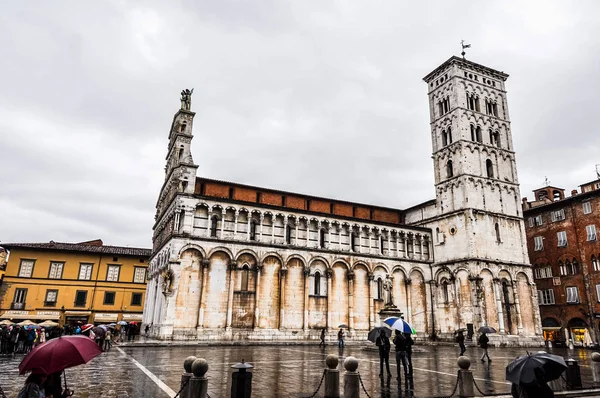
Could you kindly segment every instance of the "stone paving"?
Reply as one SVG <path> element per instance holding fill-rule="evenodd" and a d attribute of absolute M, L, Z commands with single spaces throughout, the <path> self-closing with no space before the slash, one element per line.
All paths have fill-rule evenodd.
<path fill-rule="evenodd" d="M 232 370 L 231 365 L 244 359 L 254 365 L 253 374 L 253 397 L 284 397 L 295 398 L 312 395 L 322 375 L 326 355 L 331 353 L 340 355 L 341 381 L 343 376 L 342 359 L 350 354 L 360 359 L 359 370 L 367 390 L 372 397 L 394 397 L 407 396 L 407 392 L 398 388 L 395 378 L 381 382 L 379 376 L 379 367 L 377 351 L 354 346 L 339 350 L 335 345 L 322 349 L 315 346 L 222 346 L 218 347 L 196 346 L 174 347 L 121 347 L 122 351 L 115 349 L 96 358 L 88 364 L 67 370 L 67 381 L 76 390 L 75 397 L 172 397 L 178 391 L 183 361 L 189 355 L 206 358 L 209 363 L 209 393 L 212 398 L 229 397 Z M 457 348 L 450 346 L 417 346 L 413 355 L 414 375 L 414 397 L 447 396 L 455 385 L 457 371 L 456 360 Z M 503 393 L 510 391 L 510 386 L 504 379 L 505 366 L 519 354 L 524 353 L 525 349 L 505 348 L 489 350 L 494 362 L 490 364 L 473 361 L 472 369 L 478 385 L 485 393 Z M 9 397 L 15 397 L 24 381 L 24 376 L 18 376 L 17 368 L 22 357 L 13 358 L 0 357 L 0 384 Z M 580 361 L 583 384 L 589 387 L 595 384 L 592 370 L 591 351 L 575 350 L 570 355 Z M 476 359 L 480 351 L 475 347 L 469 347 L 466 355 Z M 158 386 L 148 373 L 166 385 L 166 390 Z M 555 349 L 554 353 L 567 356 L 567 350 Z M 316 396 L 322 397 L 323 390 Z M 147 369 L 146 374 L 140 367 Z M 394 364 L 391 373 L 395 372 Z"/>

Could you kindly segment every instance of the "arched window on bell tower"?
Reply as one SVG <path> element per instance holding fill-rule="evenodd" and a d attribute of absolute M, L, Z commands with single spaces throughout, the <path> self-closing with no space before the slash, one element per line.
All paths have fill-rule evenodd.
<path fill-rule="evenodd" d="M 445 130 L 443 130 L 442 133 L 442 144 L 444 147 L 448 145 L 448 138 L 447 134 Z"/>
<path fill-rule="evenodd" d="M 446 170 L 447 178 L 452 178 L 454 173 L 453 172 L 453 164 L 452 160 L 448 160 L 447 164 L 446 165 Z"/>
<path fill-rule="evenodd" d="M 475 134 L 476 136 L 476 141 L 481 143 L 483 142 L 482 137 L 482 131 L 480 126 L 478 126 L 477 125 Z"/>
<path fill-rule="evenodd" d="M 286 244 L 291 244 L 291 237 L 292 229 L 289 223 L 287 225 L 286 223 L 285 238 Z"/>
<path fill-rule="evenodd" d="M 251 219 L 250 224 L 249 239 L 253 241 L 256 240 L 256 221 Z"/>
<path fill-rule="evenodd" d="M 493 165 L 492 161 L 489 159 L 487 159 L 486 162 L 486 167 L 487 177 L 490 178 L 494 178 Z"/>
<path fill-rule="evenodd" d="M 319 247 L 321 248 L 325 248 L 326 246 L 326 232 L 324 228 L 321 228 L 319 232 Z"/>
<path fill-rule="evenodd" d="M 470 126 L 471 140 L 472 141 L 476 141 L 475 127 L 472 123 Z"/>
<path fill-rule="evenodd" d="M 453 141 L 452 136 L 451 127 L 448 127 L 447 132 L 448 144 L 452 144 Z"/>
<path fill-rule="evenodd" d="M 501 242 L 500 229 L 499 224 L 497 223 L 495 223 L 495 230 L 496 238 L 496 242 L 500 243 Z"/>
<path fill-rule="evenodd" d="M 210 236 L 213 237 L 217 237 L 218 223 L 219 219 L 218 216 L 214 215 L 211 217 Z"/>

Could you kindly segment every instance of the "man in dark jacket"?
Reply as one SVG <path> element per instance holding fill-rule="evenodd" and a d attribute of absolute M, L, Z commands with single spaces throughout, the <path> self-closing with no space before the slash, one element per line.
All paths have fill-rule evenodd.
<path fill-rule="evenodd" d="M 411 377 L 413 375 L 412 358 L 412 346 L 414 345 L 414 341 L 412 338 L 411 333 L 404 333 L 404 335 L 407 341 L 407 345 L 406 354 L 407 352 L 408 373 Z"/>
<path fill-rule="evenodd" d="M 379 376 L 383 378 L 383 371 L 384 361 L 386 366 L 388 377 L 392 375 L 391 374 L 389 364 L 389 354 L 391 349 L 391 345 L 388 337 L 387 336 L 385 331 L 382 328 L 379 335 L 376 340 L 376 344 L 379 348 L 380 366 L 380 372 Z"/>
<path fill-rule="evenodd" d="M 395 335 L 393 342 L 395 346 L 396 354 L 397 371 L 397 375 L 398 383 L 401 384 L 400 368 L 403 367 L 404 371 L 405 378 L 408 378 L 408 372 L 407 349 L 408 343 L 406 337 L 400 331 L 396 330 Z"/>
<path fill-rule="evenodd" d="M 462 330 L 459 330 L 456 338 L 456 342 L 458 343 L 460 349 L 460 353 L 459 356 L 463 356 L 466 350 L 465 341 L 465 337 Z"/>
<path fill-rule="evenodd" d="M 481 361 L 485 363 L 485 358 L 486 356 L 489 362 L 491 362 L 492 361 L 488 353 L 488 345 L 489 339 L 486 334 L 487 333 L 482 333 L 478 340 L 479 346 L 483 349 L 483 353 L 481 357 Z"/>

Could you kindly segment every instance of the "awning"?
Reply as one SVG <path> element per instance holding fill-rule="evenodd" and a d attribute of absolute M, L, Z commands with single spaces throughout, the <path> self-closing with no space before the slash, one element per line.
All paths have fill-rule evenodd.
<path fill-rule="evenodd" d="M 94 321 L 97 322 L 116 322 L 117 320 L 118 314 L 108 313 L 96 313 L 94 316 Z"/>
<path fill-rule="evenodd" d="M 142 321 L 142 318 L 143 314 L 141 313 L 137 314 L 123 314 L 123 318 L 122 319 L 126 321 Z"/>
<path fill-rule="evenodd" d="M 59 312 L 51 312 L 39 311 L 36 313 L 31 313 L 27 311 L 7 311 L 0 315 L 0 319 L 25 320 L 29 319 L 32 320 L 59 320 L 60 316 Z"/>
<path fill-rule="evenodd" d="M 91 311 L 65 311 L 65 315 L 70 316 L 82 316 L 91 315 Z"/>

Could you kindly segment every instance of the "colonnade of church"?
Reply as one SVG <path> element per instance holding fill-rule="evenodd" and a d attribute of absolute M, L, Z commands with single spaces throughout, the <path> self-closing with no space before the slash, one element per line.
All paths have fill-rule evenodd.
<path fill-rule="evenodd" d="M 417 331 L 419 337 L 428 337 L 435 330 L 437 337 L 449 338 L 456 329 L 473 324 L 475 329 L 485 324 L 495 327 L 500 333 L 534 335 L 541 331 L 536 330 L 533 307 L 537 299 L 535 286 L 524 272 L 493 271 L 485 269 L 475 276 L 465 268 L 455 270 L 441 269 L 432 275 L 428 264 L 410 263 L 391 264 L 370 262 L 366 259 L 354 259 L 351 264 L 345 259 L 314 256 L 307 260 L 301 253 L 283 255 L 273 252 L 260 255 L 251 249 L 242 249 L 235 254 L 225 247 L 215 247 L 209 250 L 194 244 L 183 247 L 177 260 L 166 264 L 173 272 L 172 289 L 165 289 L 165 265 L 159 265 L 151 276 L 148 286 L 144 322 L 156 326 L 152 329 L 160 338 L 202 338 L 203 333 L 216 330 L 223 332 L 229 330 L 265 331 L 315 333 L 322 328 L 334 329 L 343 324 L 348 325 L 351 334 L 361 335 L 380 323 L 378 313 L 383 307 L 382 283 L 388 274 L 392 279 L 394 302 Z"/>
<path fill-rule="evenodd" d="M 174 213 L 174 232 L 202 238 L 212 238 L 231 241 L 252 241 L 273 244 L 366 254 L 427 261 L 431 259 L 430 237 L 428 233 L 415 228 L 377 224 L 326 218 L 289 212 L 283 213 L 260 209 L 252 209 L 204 202 L 199 204 L 181 205 Z"/>

